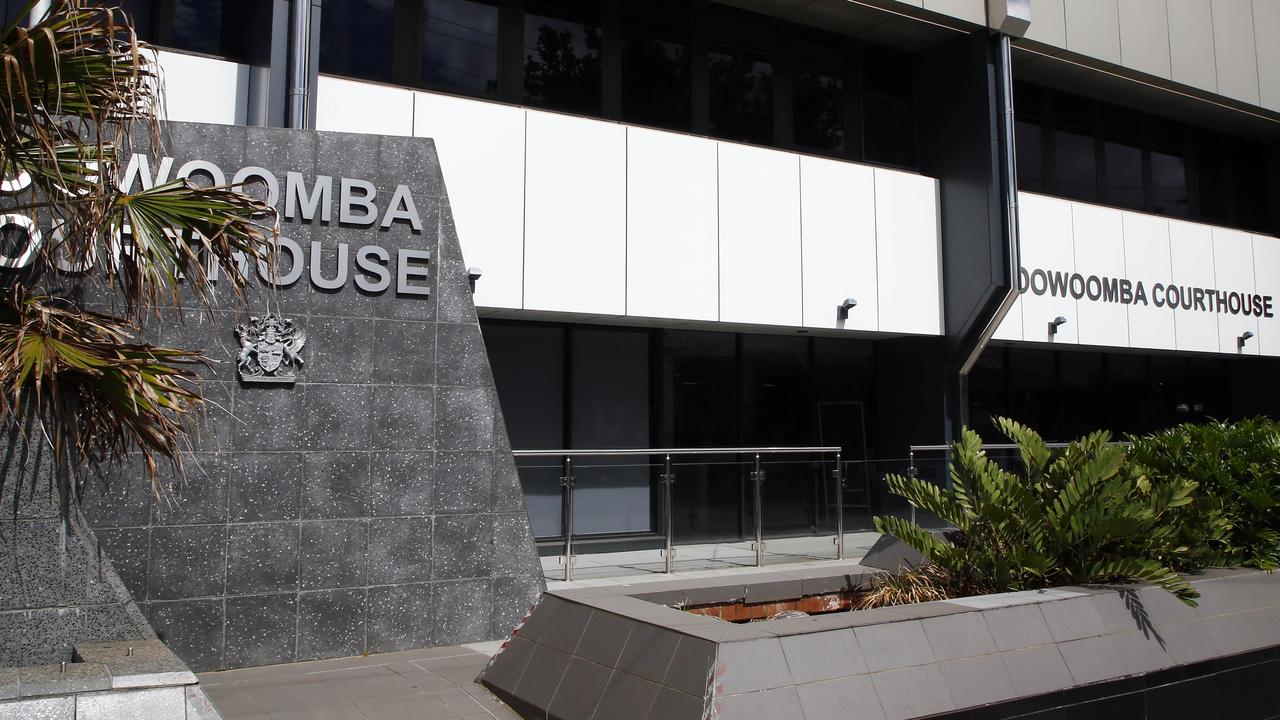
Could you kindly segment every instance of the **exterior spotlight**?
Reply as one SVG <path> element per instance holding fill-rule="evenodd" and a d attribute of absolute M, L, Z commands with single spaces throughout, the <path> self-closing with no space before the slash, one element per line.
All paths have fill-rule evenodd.
<path fill-rule="evenodd" d="M 1237 345 L 1238 351 L 1243 351 L 1245 345 L 1247 340 L 1255 336 L 1252 331 L 1247 331 L 1240 335 L 1237 339 Z"/>
<path fill-rule="evenodd" d="M 482 270 L 478 267 L 467 267 L 468 279 L 471 293 L 474 294 L 477 280 L 482 276 Z"/>
<path fill-rule="evenodd" d="M 837 314 L 838 320 L 847 320 L 849 314 L 849 310 L 857 305 L 856 299 L 852 298 L 846 298 L 837 308 Z"/>
<path fill-rule="evenodd" d="M 1056 336 L 1059 327 L 1062 325 L 1067 323 L 1067 319 L 1062 316 L 1058 316 L 1048 323 L 1048 332 L 1051 337 Z"/>

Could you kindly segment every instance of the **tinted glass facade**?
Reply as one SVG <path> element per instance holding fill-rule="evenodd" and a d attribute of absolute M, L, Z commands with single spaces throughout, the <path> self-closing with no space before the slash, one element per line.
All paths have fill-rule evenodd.
<path fill-rule="evenodd" d="M 518 3 L 503 0 L 326 0 L 322 14 L 320 72 L 466 95 L 769 146 L 902 167 L 915 167 L 914 60 L 908 54 L 709 2 L 603 2 L 599 0 L 552 0 Z"/>
<path fill-rule="evenodd" d="M 1018 176 L 1020 189 L 1090 202 L 1255 231 L 1275 233 L 1278 219 L 1269 211 L 1270 183 L 1266 169 L 1266 148 L 1259 143 L 1032 84 L 1015 83 Z"/>
<path fill-rule="evenodd" d="M 140 39 L 160 46 L 209 55 L 239 62 L 265 62 L 270 34 L 271 12 L 270 3 L 253 0 L 121 0 L 119 4 L 134 20 L 135 27 Z M 376 4 L 378 0 L 369 0 L 369 4 Z"/>

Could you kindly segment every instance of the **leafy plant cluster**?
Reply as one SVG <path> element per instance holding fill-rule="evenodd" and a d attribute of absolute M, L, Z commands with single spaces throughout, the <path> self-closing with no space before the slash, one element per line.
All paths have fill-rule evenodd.
<path fill-rule="evenodd" d="M 1022 467 L 1016 473 L 985 455 L 980 437 L 967 428 L 952 449 L 951 487 L 945 490 L 921 479 L 890 475 L 887 480 L 890 490 L 955 527 L 940 536 L 898 517 L 876 517 L 876 529 L 899 538 L 923 554 L 937 569 L 930 574 L 906 573 L 896 585 L 928 585 L 914 591 L 884 582 L 870 604 L 894 604 L 912 596 L 940 592 L 953 595 L 1108 582 L 1142 582 L 1158 585 L 1193 606 L 1198 594 L 1180 573 L 1212 566 L 1251 565 L 1270 570 L 1280 567 L 1280 423 L 1262 417 L 1233 423 L 1186 424 L 1146 436 L 1129 438 L 1128 446 L 1112 443 L 1108 432 L 1091 433 L 1060 450 L 1050 449 L 1037 433 L 1014 421 L 1001 418 L 995 424 L 1017 447 Z"/>

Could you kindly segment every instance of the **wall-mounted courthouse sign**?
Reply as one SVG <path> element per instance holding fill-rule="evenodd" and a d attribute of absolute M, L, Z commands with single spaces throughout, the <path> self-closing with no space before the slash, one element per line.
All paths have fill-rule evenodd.
<path fill-rule="evenodd" d="M 1024 267 L 1019 269 L 1019 292 L 1047 296 L 1129 305 L 1148 305 L 1161 308 L 1269 318 L 1274 317 L 1274 299 L 1271 295 L 1157 282 L 1147 285 L 1141 280 L 1134 281 L 1128 278 L 1076 273 L 1037 268 L 1029 271 Z"/>
<path fill-rule="evenodd" d="M 176 160 L 166 155 L 155 164 L 146 154 L 135 153 L 129 158 L 119 181 L 123 192 L 150 188 L 181 178 L 198 184 L 231 185 L 250 193 L 265 190 L 265 201 L 278 209 L 283 228 L 274 254 L 280 264 L 274 271 L 266 260 L 257 262 L 257 274 L 262 282 L 278 287 L 292 286 L 306 276 L 313 287 L 331 292 L 353 286 L 369 294 L 382 294 L 394 285 L 396 294 L 426 296 L 432 293 L 428 282 L 431 251 L 404 247 L 389 249 L 379 244 L 363 244 L 353 250 L 348 242 L 336 243 L 336 257 L 328 268 L 323 265 L 320 241 L 311 241 L 305 246 L 288 236 L 289 223 L 334 223 L 353 231 L 404 228 L 417 235 L 423 231 L 423 222 L 409 185 L 399 184 L 388 194 L 380 194 L 375 184 L 363 179 L 325 175 L 304 176 L 300 171 L 285 171 L 283 184 L 278 174 L 262 166 L 244 166 L 229 176 L 218 164 L 204 159 L 187 160 L 174 171 Z M 10 253 L 0 253 L 0 267 L 19 269 L 31 264 L 44 241 L 59 242 L 58 234 L 40 228 L 29 218 L 10 213 L 0 216 L 0 230 L 18 230 L 25 235 L 25 242 L 18 240 Z M 0 193 L 12 195 L 28 190 L 30 179 L 25 176 L 2 183 Z M 236 253 L 237 270 L 247 281 L 253 273 L 246 257 Z M 219 266 L 211 261 L 206 274 L 211 282 L 218 282 Z M 116 248 L 127 244 L 128 228 L 124 227 L 113 241 Z M 74 272 L 88 269 L 63 266 L 63 271 Z"/>

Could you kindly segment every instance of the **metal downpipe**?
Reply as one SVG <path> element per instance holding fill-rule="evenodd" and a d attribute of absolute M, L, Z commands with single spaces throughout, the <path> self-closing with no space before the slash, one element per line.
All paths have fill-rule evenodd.
<path fill-rule="evenodd" d="M 295 129 L 303 129 L 307 127 L 309 100 L 308 80 L 311 12 L 310 12 L 311 0 L 292 0 L 290 11 L 290 45 L 288 65 L 289 88 L 289 127 Z"/>

